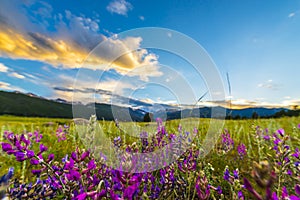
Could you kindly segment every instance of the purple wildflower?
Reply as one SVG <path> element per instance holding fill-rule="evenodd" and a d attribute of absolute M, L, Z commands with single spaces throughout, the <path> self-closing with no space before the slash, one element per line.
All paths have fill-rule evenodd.
<path fill-rule="evenodd" d="M 40 144 L 40 150 L 39 154 L 40 154 L 48 150 L 48 149 L 44 144 Z"/>
<path fill-rule="evenodd" d="M 238 170 L 234 170 L 233 173 L 233 175 L 235 179 L 239 179 L 239 174 Z"/>
<path fill-rule="evenodd" d="M 274 193 L 273 191 L 272 196 L 272 200 L 279 200 L 275 191 Z"/>
<path fill-rule="evenodd" d="M 223 175 L 224 180 L 225 180 L 229 181 L 230 177 L 230 173 L 227 167 L 224 173 L 224 177 Z"/>
<path fill-rule="evenodd" d="M 74 180 L 74 181 L 78 181 L 79 180 L 81 176 L 79 172 L 75 170 L 71 170 L 70 169 L 69 174 L 66 175 L 67 179 L 71 181 Z"/>
<path fill-rule="evenodd" d="M 89 157 L 90 151 L 85 151 L 81 156 L 81 160 L 82 162 L 85 158 Z"/>
<path fill-rule="evenodd" d="M 242 160 L 243 158 L 247 153 L 247 150 L 245 145 L 243 143 L 239 145 L 238 144 L 237 150 L 239 155 Z"/>
<path fill-rule="evenodd" d="M 48 156 L 47 163 L 51 162 L 54 158 L 54 154 L 49 154 Z"/>
<path fill-rule="evenodd" d="M 123 195 L 126 200 L 126 198 L 129 199 L 133 199 L 136 194 L 137 194 L 138 188 L 138 183 L 127 187 L 124 192 L 124 195 Z"/>
<path fill-rule="evenodd" d="M 88 169 L 91 170 L 95 169 L 96 168 L 96 164 L 95 164 L 94 160 L 90 160 L 92 161 L 89 161 L 88 165 Z"/>
<path fill-rule="evenodd" d="M 263 139 L 266 140 L 270 140 L 270 136 L 268 135 L 264 135 Z"/>
<path fill-rule="evenodd" d="M 284 129 L 280 128 L 282 129 L 278 129 L 277 132 L 278 133 L 283 137 L 285 133 Z"/>
<path fill-rule="evenodd" d="M 218 186 L 216 189 L 216 191 L 219 193 L 217 194 L 222 194 L 222 191 L 221 186 Z"/>
<path fill-rule="evenodd" d="M 244 196 L 241 190 L 239 190 L 238 193 L 238 199 L 240 199 L 244 200 Z"/>
<path fill-rule="evenodd" d="M 85 193 L 83 193 L 81 194 L 77 196 L 76 195 L 76 200 L 85 200 L 87 196 L 87 194 Z"/>
<path fill-rule="evenodd" d="M 296 148 L 295 151 L 296 152 L 292 154 L 293 157 L 300 158 L 300 153 L 299 148 Z"/>
<path fill-rule="evenodd" d="M 234 142 L 227 130 L 224 131 L 226 132 L 221 135 L 222 139 L 222 145 L 225 152 L 227 152 L 231 150 L 234 146 Z"/>

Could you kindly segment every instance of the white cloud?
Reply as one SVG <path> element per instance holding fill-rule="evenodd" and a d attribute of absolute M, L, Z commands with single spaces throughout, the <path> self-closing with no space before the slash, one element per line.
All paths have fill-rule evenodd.
<path fill-rule="evenodd" d="M 0 80 L 0 89 L 8 90 L 11 89 L 10 86 L 10 84 L 5 82 L 1 82 Z"/>
<path fill-rule="evenodd" d="M 281 88 L 282 87 L 278 84 L 273 82 L 274 81 L 270 79 L 262 83 L 258 83 L 260 84 L 256 85 L 260 88 L 264 88 L 273 90 L 277 90 Z"/>
<path fill-rule="evenodd" d="M 3 90 L 16 91 L 25 92 L 25 90 L 19 87 L 13 86 L 9 83 L 0 81 L 0 89 Z"/>
<path fill-rule="evenodd" d="M 125 0 L 115 0 L 111 2 L 110 2 L 108 6 L 107 5 L 107 10 L 112 13 L 116 13 L 117 14 L 126 16 L 128 12 L 128 11 L 133 9 L 133 7 L 130 3 Z"/>
<path fill-rule="evenodd" d="M 289 14 L 288 17 L 291 18 L 295 16 L 296 14 L 297 13 L 293 12 Z"/>
<path fill-rule="evenodd" d="M 51 98 L 63 98 L 69 101 L 79 101 L 85 103 L 94 102 L 96 99 L 96 102 L 107 102 L 107 100 L 112 98 L 115 95 L 123 95 L 124 90 L 126 89 L 130 90 L 134 90 L 135 86 L 132 84 L 124 81 L 109 79 L 104 81 L 98 82 L 98 79 L 94 79 L 88 76 L 80 76 L 82 77 L 86 77 L 82 80 L 77 79 L 75 83 L 75 77 L 64 75 L 59 75 L 56 81 L 54 79 L 52 84 L 51 82 L 51 86 L 54 90 L 54 93 Z"/>
<path fill-rule="evenodd" d="M 281 102 L 281 104 L 287 107 L 298 106 L 300 105 L 300 99 L 287 99 L 289 100 L 285 100 Z"/>
<path fill-rule="evenodd" d="M 145 20 L 145 17 L 143 16 L 139 16 L 139 19 L 143 21 Z"/>
<path fill-rule="evenodd" d="M 9 76 L 20 79 L 24 79 L 25 77 L 25 76 L 16 72 L 13 72 L 9 73 Z"/>
<path fill-rule="evenodd" d="M 3 64 L 1 62 L 0 65 L 0 72 L 6 73 L 6 71 L 7 73 L 9 68 Z"/>

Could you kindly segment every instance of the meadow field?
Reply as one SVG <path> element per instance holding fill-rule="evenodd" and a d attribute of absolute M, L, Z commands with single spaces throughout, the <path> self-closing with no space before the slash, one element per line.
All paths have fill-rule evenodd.
<path fill-rule="evenodd" d="M 199 120 L 198 127 L 186 127 L 178 120 L 169 121 L 164 124 L 159 120 L 152 124 L 152 131 L 148 128 L 148 138 L 136 138 L 125 133 L 115 122 L 90 120 L 75 127 L 74 120 L 65 119 L 33 118 L 6 116 L 0 116 L 0 142 L 2 146 L 0 157 L 0 184 L 2 197 L 6 196 L 15 199 L 114 199 L 278 199 L 300 199 L 300 157 L 299 153 L 300 141 L 300 117 L 268 119 L 226 120 L 217 142 L 208 155 L 201 157 L 201 143 L 204 139 L 209 126 L 210 119 L 188 119 L 192 120 Z M 96 124 L 99 124 L 104 133 L 111 141 L 114 146 L 127 152 L 140 152 L 147 153 L 161 148 L 173 140 L 183 146 L 189 140 L 186 151 L 170 164 L 154 171 L 136 172 L 134 170 L 125 172 L 121 168 L 115 169 L 106 163 L 105 155 L 101 156 L 98 151 L 89 148 L 89 143 L 94 143 L 98 136 L 92 135 L 97 131 Z M 126 162 L 135 163 L 124 155 L 119 155 L 120 160 L 126 157 L 121 163 L 126 166 Z M 138 123 L 142 127 L 147 127 L 148 123 Z M 91 138 L 85 138 L 86 135 L 95 136 Z"/>

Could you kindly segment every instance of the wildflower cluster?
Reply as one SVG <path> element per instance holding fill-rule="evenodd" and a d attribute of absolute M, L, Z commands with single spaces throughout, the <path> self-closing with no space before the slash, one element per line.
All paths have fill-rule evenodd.
<path fill-rule="evenodd" d="M 290 138 L 282 128 L 272 134 L 266 129 L 257 128 L 254 137 L 258 145 L 251 146 L 250 143 L 235 140 L 226 129 L 218 144 L 222 151 L 213 151 L 205 160 L 201 158 L 202 147 L 192 138 L 200 134 L 196 128 L 191 132 L 186 131 L 180 124 L 174 133 L 168 132 L 162 121 L 157 119 L 157 128 L 154 134 L 140 132 L 140 139 L 130 143 L 124 140 L 122 135 L 111 138 L 115 155 L 114 165 L 108 164 L 105 156 L 94 149 L 84 149 L 80 144 L 67 154 L 60 157 L 53 154 L 44 139 L 48 137 L 38 132 L 17 134 L 7 131 L 3 133 L 4 139 L 0 144 L 4 153 L 11 156 L 18 162 L 25 162 L 30 163 L 31 174 L 37 178 L 32 182 L 22 182 L 17 178 L 13 179 L 13 172 L 12 168 L 0 178 L 0 197 L 7 196 L 13 199 L 72 199 L 76 200 L 97 199 L 129 200 L 134 199 L 198 199 L 202 200 L 215 199 L 234 199 L 243 200 L 247 199 L 270 200 L 285 199 L 300 200 L 300 169 L 299 165 L 300 157 L 299 147 L 293 147 Z M 54 135 L 58 142 L 71 140 L 73 142 L 74 137 L 69 132 L 68 126 L 59 126 Z M 97 133 L 96 118 L 92 117 L 87 124 L 88 140 L 81 142 L 85 144 L 93 142 Z M 254 159 L 249 153 L 248 147 L 252 150 L 258 146 L 259 159 L 253 162 L 251 170 L 245 171 L 241 166 L 251 164 L 249 159 Z M 218 163 L 218 158 L 222 159 L 226 156 L 232 156 L 235 163 L 225 160 Z M 148 155 L 161 149 L 165 149 L 155 157 Z M 116 121 L 116 129 L 121 128 Z M 222 155 L 213 157 L 216 153 Z M 235 149 L 233 144 L 238 144 Z"/>
<path fill-rule="evenodd" d="M 192 197 L 202 199 L 208 199 L 212 191 L 216 191 L 218 195 L 222 193 L 220 186 L 215 187 L 209 183 L 205 174 L 196 172 L 200 165 L 198 161 L 199 151 L 193 143 L 184 153 L 182 149 L 192 142 L 191 133 L 183 131 L 179 126 L 179 135 L 168 133 L 163 125 L 161 120 L 158 120 L 158 128 L 156 134 L 151 137 L 147 137 L 148 134 L 144 132 L 139 143 L 134 143 L 127 145 L 123 143 L 121 137 L 116 137 L 113 141 L 114 145 L 122 154 L 119 155 L 117 150 L 117 156 L 120 160 L 119 167 L 115 168 L 108 166 L 102 158 L 97 158 L 92 151 L 78 148 L 60 160 L 56 159 L 54 154 L 51 153 L 46 145 L 36 138 L 42 138 L 41 133 L 36 136 L 27 132 L 19 135 L 11 132 L 5 132 L 4 137 L 6 141 L 1 143 L 2 149 L 6 154 L 14 156 L 17 161 L 21 162 L 28 161 L 34 168 L 31 172 L 36 178 L 36 182 L 32 183 L 21 183 L 16 179 L 11 181 L 6 195 L 12 198 L 33 199 L 54 198 L 63 197 L 69 199 L 99 199 L 103 198 L 112 199 L 137 199 L 141 197 L 148 199 L 166 198 L 172 196 L 177 199 L 186 199 Z M 136 172 L 137 162 L 134 157 L 128 158 L 128 154 L 140 151 L 143 153 L 151 152 L 172 143 L 168 150 L 176 155 L 177 161 L 151 172 L 146 171 L 142 172 Z M 66 140 L 68 135 L 65 127 L 59 126 L 56 135 L 59 141 Z M 158 162 L 165 160 L 172 159 L 167 157 L 173 154 L 162 154 L 163 159 L 159 159 Z M 190 173 L 189 177 L 195 177 L 195 183 L 192 185 L 189 184 L 190 179 L 185 175 Z M 128 165 L 130 161 L 131 171 L 124 170 Z M 151 162 L 157 162 L 152 159 Z M 144 159 L 145 163 L 148 159 Z"/>

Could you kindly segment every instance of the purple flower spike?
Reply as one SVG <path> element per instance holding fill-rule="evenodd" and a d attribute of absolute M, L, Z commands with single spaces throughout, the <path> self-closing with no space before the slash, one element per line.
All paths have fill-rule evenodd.
<path fill-rule="evenodd" d="M 243 143 L 239 145 L 238 144 L 237 150 L 239 155 L 242 160 L 243 158 L 247 153 L 247 150 L 245 145 Z"/>
<path fill-rule="evenodd" d="M 298 127 L 299 130 L 300 128 L 300 122 L 297 127 Z"/>
<path fill-rule="evenodd" d="M 219 193 L 217 194 L 222 194 L 222 191 L 221 186 L 218 186 L 216 189 L 216 191 Z"/>
<path fill-rule="evenodd" d="M 5 152 L 12 150 L 12 146 L 8 143 L 1 143 L 2 147 L 2 150 Z"/>
<path fill-rule="evenodd" d="M 226 168 L 225 172 L 224 173 L 224 177 L 223 175 L 224 180 L 225 180 L 229 181 L 230 177 L 230 173 L 228 169 Z"/>

